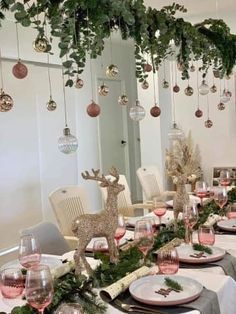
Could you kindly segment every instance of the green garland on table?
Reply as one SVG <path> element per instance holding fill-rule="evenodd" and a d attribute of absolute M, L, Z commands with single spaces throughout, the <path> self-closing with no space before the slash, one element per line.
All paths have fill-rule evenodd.
<path fill-rule="evenodd" d="M 236 188 L 234 188 L 228 192 L 228 202 L 233 203 L 235 203 L 236 201 Z"/>

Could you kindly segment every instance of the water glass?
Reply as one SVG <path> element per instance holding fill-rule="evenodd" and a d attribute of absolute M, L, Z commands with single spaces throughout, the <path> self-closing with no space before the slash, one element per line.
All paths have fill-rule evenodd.
<path fill-rule="evenodd" d="M 199 227 L 198 232 L 198 240 L 200 244 L 205 245 L 214 245 L 215 241 L 215 235 L 213 227 L 204 225 L 203 225 Z"/>
<path fill-rule="evenodd" d="M 161 249 L 160 249 L 158 253 L 157 262 L 159 269 L 159 271 L 163 274 L 164 274 L 168 275 L 177 273 L 179 268 L 179 257 L 177 251 L 174 247 L 169 247 L 171 248 Z"/>
<path fill-rule="evenodd" d="M 118 217 L 118 224 L 115 234 L 115 238 L 117 247 L 119 247 L 120 243 L 120 239 L 125 235 L 126 231 L 126 227 L 124 217 L 123 215 L 119 214 Z"/>
<path fill-rule="evenodd" d="M 235 219 L 236 217 L 236 204 L 229 204 L 227 207 L 227 215 L 228 219 Z"/>
<path fill-rule="evenodd" d="M 0 274 L 0 289 L 3 297 L 5 298 L 12 299 L 16 298 L 22 294 L 24 289 L 24 278 L 22 273 L 20 269 L 14 268 L 7 268 L 3 270 L 2 270 Z"/>
<path fill-rule="evenodd" d="M 41 255 L 39 245 L 37 241 L 34 237 L 33 235 L 24 235 L 20 237 L 19 252 L 19 256 L 18 256 L 20 264 L 25 268 L 29 268 L 40 263 L 41 257 Z"/>

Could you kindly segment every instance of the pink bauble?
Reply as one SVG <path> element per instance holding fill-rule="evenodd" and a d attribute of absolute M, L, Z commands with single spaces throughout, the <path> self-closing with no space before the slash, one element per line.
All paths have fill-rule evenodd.
<path fill-rule="evenodd" d="M 22 79 L 26 77 L 28 73 L 28 70 L 26 66 L 20 61 L 18 61 L 17 64 L 14 65 L 12 69 L 12 72 L 14 76 L 18 79 Z"/>
<path fill-rule="evenodd" d="M 101 110 L 99 105 L 92 101 L 92 103 L 87 106 L 87 112 L 90 117 L 97 117 L 100 113 Z"/>
<path fill-rule="evenodd" d="M 203 116 L 203 114 L 202 110 L 198 109 L 195 111 L 195 115 L 198 119 L 199 118 Z"/>
<path fill-rule="evenodd" d="M 150 113 L 153 117 L 157 117 L 160 116 L 161 112 L 161 109 L 157 106 L 156 105 L 152 107 L 150 111 Z"/>
<path fill-rule="evenodd" d="M 151 72 L 152 70 L 152 65 L 148 63 L 146 64 L 144 64 L 143 68 L 145 72 Z"/>

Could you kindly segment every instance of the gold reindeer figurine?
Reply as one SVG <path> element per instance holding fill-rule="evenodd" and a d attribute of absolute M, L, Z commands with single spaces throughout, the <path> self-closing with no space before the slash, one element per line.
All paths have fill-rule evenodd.
<path fill-rule="evenodd" d="M 85 255 L 85 251 L 87 246 L 93 237 L 104 237 L 107 239 L 108 247 L 110 254 L 110 258 L 111 262 L 116 262 L 118 257 L 118 251 L 114 239 L 115 234 L 118 224 L 118 220 L 117 197 L 120 192 L 124 190 L 124 186 L 118 183 L 119 179 L 119 175 L 116 169 L 113 166 L 109 172 L 109 173 L 116 179 L 112 181 L 104 176 L 105 175 L 99 176 L 100 170 L 96 170 L 92 169 L 93 175 L 90 175 L 88 171 L 82 172 L 82 177 L 87 180 L 89 179 L 99 181 L 101 187 L 107 187 L 107 198 L 104 210 L 97 214 L 84 214 L 80 216 L 75 219 L 72 225 L 72 230 L 76 237 L 78 237 L 78 245 L 77 249 L 74 254 L 75 266 L 76 273 L 81 273 L 83 264 L 88 274 L 92 274 L 92 270 L 86 259 Z"/>

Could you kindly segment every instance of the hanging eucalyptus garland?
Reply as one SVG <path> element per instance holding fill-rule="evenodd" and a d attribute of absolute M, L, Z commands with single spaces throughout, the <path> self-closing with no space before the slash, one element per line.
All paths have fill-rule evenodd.
<path fill-rule="evenodd" d="M 45 39 L 45 24 L 49 25 L 51 29 L 51 36 L 47 45 L 46 53 L 51 49 L 50 43 L 54 37 L 59 38 L 60 57 L 67 55 L 68 59 L 62 64 L 66 69 L 65 74 L 70 77 L 66 84 L 73 87 L 73 76 L 81 74 L 85 66 L 86 58 L 88 54 L 93 58 L 100 56 L 104 48 L 104 40 L 110 37 L 110 33 L 114 30 L 120 29 L 121 35 L 124 40 L 131 38 L 135 41 L 136 74 L 141 83 L 149 76 L 145 66 L 148 61 L 143 57 L 148 54 L 151 58 L 151 64 L 155 72 L 165 58 L 175 53 L 172 48 L 174 44 L 178 51 L 177 60 L 182 66 L 182 79 L 189 79 L 190 61 L 193 57 L 196 60 L 201 59 L 203 63 L 201 70 L 206 73 L 209 66 L 213 66 L 214 70 L 219 71 L 221 76 L 231 74 L 236 58 L 236 36 L 231 34 L 228 26 L 221 20 L 208 19 L 199 24 L 193 25 L 182 18 L 175 18 L 176 11 L 184 13 L 186 9 L 181 5 L 174 3 L 159 10 L 145 7 L 143 0 L 67 0 L 63 1 L 55 0 L 39 0 L 35 2 L 27 0 L 20 2 L 12 0 L 0 0 L 0 24 L 4 16 L 5 11 L 12 11 L 17 22 L 26 27 L 32 26 L 38 30 L 37 40 Z"/>

